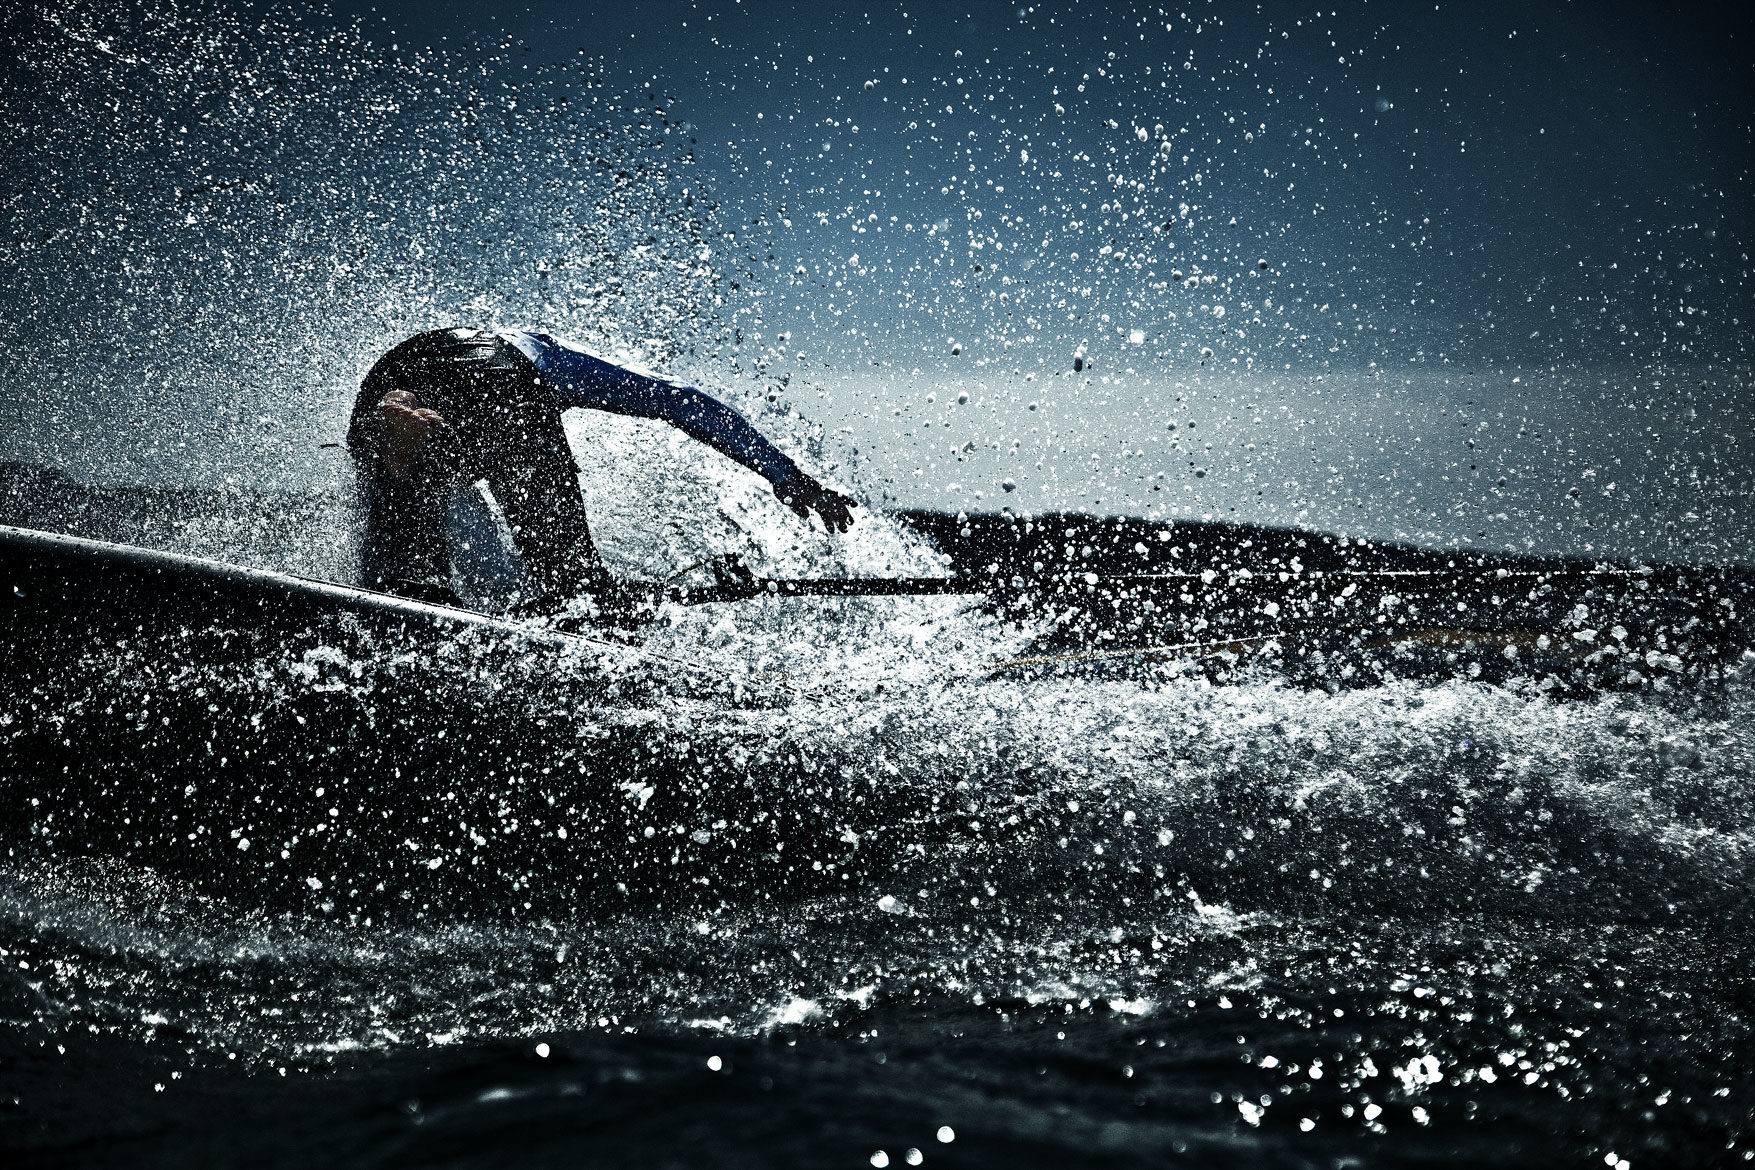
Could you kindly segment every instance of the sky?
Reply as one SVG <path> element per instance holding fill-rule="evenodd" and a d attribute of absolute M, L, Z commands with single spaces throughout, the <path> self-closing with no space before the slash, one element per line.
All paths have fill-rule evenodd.
<path fill-rule="evenodd" d="M 1726 12 L 1681 20 L 1631 4 L 1160 4 L 334 3 L 326 9 L 207 1 L 178 9 L 91 1 L 27 5 L 0 33 L 31 48 L 0 81 L 15 86 L 5 117 L 30 149 L 6 183 L 12 255 L 0 300 L 39 344 L 2 358 L 9 455 L 55 462 L 89 478 L 287 480 L 322 474 L 319 451 L 370 358 L 405 334 L 455 320 L 535 324 L 730 395 L 767 426 L 830 444 L 871 502 L 893 506 L 1086 510 L 1313 525 L 1422 542 L 1648 554 L 1691 530 L 1712 557 L 1749 555 L 1737 500 L 1747 488 L 1751 83 L 1746 37 Z"/>
<path fill-rule="evenodd" d="M 710 189 L 728 205 L 722 226 L 751 242 L 771 324 L 811 335 L 824 355 L 934 362 L 954 356 L 1056 365 L 1078 350 L 1115 351 L 1139 328 L 1152 355 L 1175 361 L 1211 343 L 1255 364 L 1307 359 L 1338 344 L 1334 365 L 1444 354 L 1478 361 L 1646 358 L 1666 347 L 1735 352 L 1728 317 L 1748 295 L 1741 254 L 1750 232 L 1748 54 L 1729 23 L 1675 21 L 1636 5 L 1213 4 L 700 4 L 667 2 L 596 11 L 595 6 L 361 5 L 350 10 L 408 47 L 499 36 L 513 60 L 583 52 L 674 97 L 673 112 L 688 121 Z M 1237 299 L 1329 308 L 1237 337 L 1173 279 L 1199 270 Z M 1665 328 L 1670 300 L 1694 305 L 1696 321 Z M 1730 283 L 1687 278 L 1715 267 Z M 1640 338 L 1593 334 L 1627 324 Z"/>

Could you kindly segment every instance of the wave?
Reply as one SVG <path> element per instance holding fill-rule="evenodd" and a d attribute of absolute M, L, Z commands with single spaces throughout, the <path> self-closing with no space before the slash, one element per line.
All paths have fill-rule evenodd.
<path fill-rule="evenodd" d="M 9 837 L 43 855 L 110 854 L 179 875 L 209 893 L 351 914 L 464 906 L 510 914 L 762 901 L 913 873 L 1073 896 L 1080 890 L 1281 908 L 1321 903 L 1609 918 L 1712 912 L 1749 875 L 1750 694 L 1741 679 L 1684 691 L 1557 700 L 1534 684 L 1400 683 L 1335 693 L 1291 687 L 1271 676 L 1224 685 L 1173 671 L 1155 681 L 990 679 L 976 672 L 1017 631 L 953 604 L 871 601 L 761 604 L 740 631 L 695 613 L 668 635 L 694 656 L 688 669 L 632 649 L 587 647 L 565 654 L 470 641 L 401 644 L 339 625 L 275 643 L 261 630 L 163 630 L 36 657 L 16 643 L 8 657 L 12 710 L 1 724 Z"/>

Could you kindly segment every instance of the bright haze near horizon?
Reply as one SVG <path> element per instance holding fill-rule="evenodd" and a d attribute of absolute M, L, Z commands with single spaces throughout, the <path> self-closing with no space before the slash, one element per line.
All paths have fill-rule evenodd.
<path fill-rule="evenodd" d="M 133 166 L 164 171 L 159 230 L 119 257 L 89 239 L 158 196 L 99 178 L 121 147 L 69 146 L 39 166 L 84 194 L 62 203 L 11 201 L 16 239 L 39 241 L 0 291 L 14 321 L 67 337 L 60 361 L 7 359 L 9 457 L 33 458 L 97 480 L 288 482 L 332 473 L 317 444 L 333 440 L 359 372 L 399 334 L 460 319 L 541 325 L 732 395 L 767 427 L 819 432 L 839 471 L 878 506 L 1114 514 L 1291 525 L 1446 547 L 1750 562 L 1749 296 L 1751 84 L 1747 38 L 1723 16 L 1684 22 L 1625 4 L 817 4 L 707 3 L 475 5 L 336 2 L 325 12 L 251 6 L 194 72 L 193 131 L 178 122 L 176 90 L 116 132 L 147 137 Z M 587 222 L 601 185 L 650 174 L 605 167 L 555 95 L 571 76 L 621 95 L 622 129 L 661 136 L 675 176 L 612 206 L 670 224 L 619 238 Z M 202 43 L 200 4 L 182 40 L 161 36 L 128 5 L 78 4 L 13 36 L 84 27 L 92 52 L 32 67 L 103 125 L 104 95 L 139 83 L 102 71 L 129 54 L 112 22 L 169 56 Z M 185 378 L 158 322 L 235 272 L 254 273 L 194 315 L 234 339 Z M 80 249 L 132 275 L 104 297 L 68 294 L 54 249 Z M 423 171 L 463 124 L 500 149 L 469 178 Z M 339 124 L 266 142 L 255 110 L 297 90 L 287 119 Z M 232 118 L 204 154 L 181 143 Z M 214 206 L 259 195 L 278 212 Z M 307 56 L 277 85 L 250 80 Z M 377 183 L 402 192 L 394 206 L 371 202 Z M 640 265 L 675 272 L 640 286 Z M 251 376 L 227 381 L 228 351 Z M 545 212 L 519 202 L 542 186 Z"/>

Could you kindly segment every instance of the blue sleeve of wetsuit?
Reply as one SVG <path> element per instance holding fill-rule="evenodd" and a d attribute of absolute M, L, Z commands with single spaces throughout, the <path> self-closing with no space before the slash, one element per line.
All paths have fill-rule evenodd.
<path fill-rule="evenodd" d="M 629 371 L 544 334 L 521 331 L 502 335 L 533 361 L 543 379 L 554 388 L 563 408 L 584 407 L 667 422 L 769 480 L 779 486 L 799 473 L 797 466 L 754 428 L 740 413 L 697 388 Z"/>

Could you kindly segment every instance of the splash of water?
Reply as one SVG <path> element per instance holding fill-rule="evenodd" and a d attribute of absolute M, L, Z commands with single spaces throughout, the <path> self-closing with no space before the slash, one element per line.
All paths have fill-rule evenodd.
<path fill-rule="evenodd" d="M 5 72 L 7 119 L 28 149 L 7 168 L 6 205 L 18 233 L 0 279 L 0 301 L 32 345 L 8 347 L 4 362 L 11 454 L 67 467 L 86 479 L 295 487 L 333 482 L 340 462 L 319 444 L 338 439 L 353 388 L 376 355 L 410 333 L 454 323 L 544 325 L 617 356 L 673 364 L 713 336 L 718 279 L 709 255 L 712 209 L 692 171 L 690 132 L 656 91 L 612 89 L 592 58 L 533 66 L 506 49 L 481 55 L 375 43 L 366 32 L 272 9 L 243 15 L 206 2 L 173 10 L 87 3 L 19 5 L 5 18 L 8 43 L 39 48 Z"/>

